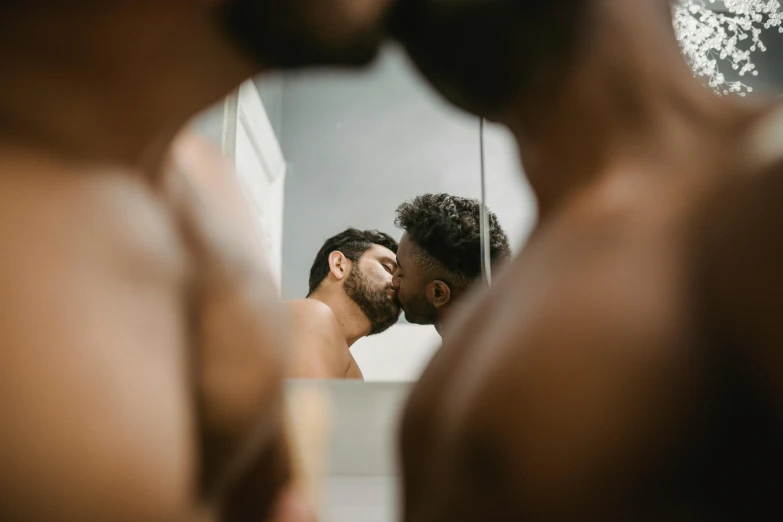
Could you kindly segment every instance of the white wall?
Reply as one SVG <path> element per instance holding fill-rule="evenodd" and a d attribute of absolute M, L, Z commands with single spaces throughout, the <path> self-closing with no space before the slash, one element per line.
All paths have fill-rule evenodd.
<path fill-rule="evenodd" d="M 364 375 L 366 382 L 378 382 L 417 381 L 421 373 L 441 343 L 441 339 L 434 327 L 415 325 L 400 322 L 382 334 L 361 339 L 352 347 L 351 351 Z"/>
<path fill-rule="evenodd" d="M 531 188 L 522 171 L 517 147 L 512 134 L 504 127 L 497 125 L 488 125 L 485 129 L 485 157 L 487 185 L 487 204 L 492 211 L 496 213 L 509 238 L 514 255 L 518 255 L 528 238 L 537 220 L 537 203 Z"/>

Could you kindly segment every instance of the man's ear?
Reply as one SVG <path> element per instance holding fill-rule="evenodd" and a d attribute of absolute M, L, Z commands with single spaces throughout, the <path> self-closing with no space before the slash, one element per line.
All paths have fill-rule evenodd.
<path fill-rule="evenodd" d="M 333 251 L 328 258 L 329 266 L 331 274 L 338 280 L 343 280 L 348 274 L 350 270 L 350 260 L 338 251 Z"/>
<path fill-rule="evenodd" d="M 451 291 L 449 286 L 441 280 L 435 280 L 427 285 L 426 294 L 428 301 L 436 308 L 440 308 L 447 305 L 451 299 Z"/>

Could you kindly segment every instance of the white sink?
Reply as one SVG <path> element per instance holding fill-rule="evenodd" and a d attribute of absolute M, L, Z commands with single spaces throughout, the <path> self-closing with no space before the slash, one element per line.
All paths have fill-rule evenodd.
<path fill-rule="evenodd" d="M 331 401 L 333 409 L 332 431 L 329 449 L 327 456 L 327 474 L 332 475 L 393 475 L 397 473 L 395 460 L 398 419 L 412 383 L 367 383 L 348 381 L 288 380 L 287 385 L 288 389 L 314 387 L 324 392 Z"/>
<path fill-rule="evenodd" d="M 365 383 L 349 381 L 318 381 L 292 380 L 287 383 L 288 390 L 300 388 L 317 388 L 325 394 L 332 404 L 332 431 L 327 455 L 325 484 L 323 484 L 320 522 L 395 522 L 399 504 L 398 485 L 398 469 L 396 463 L 396 446 L 399 416 L 412 383 Z"/>

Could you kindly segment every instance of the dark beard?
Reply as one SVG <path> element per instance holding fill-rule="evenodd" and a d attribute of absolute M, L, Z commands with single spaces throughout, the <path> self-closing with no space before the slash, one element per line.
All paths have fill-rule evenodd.
<path fill-rule="evenodd" d="M 391 285 L 373 288 L 359 268 L 354 264 L 343 286 L 347 296 L 356 303 L 371 323 L 371 331 L 369 335 L 376 335 L 385 331 L 397 322 L 400 312 L 400 305 L 396 299 L 389 299 L 387 292 Z"/>
<path fill-rule="evenodd" d="M 347 29 L 343 31 L 338 8 L 329 9 L 330 2 L 323 0 L 229 0 L 220 9 L 223 24 L 231 39 L 263 66 L 274 68 L 293 68 L 318 65 L 336 65 L 359 66 L 369 64 L 377 54 L 382 38 L 380 28 L 356 29 Z"/>

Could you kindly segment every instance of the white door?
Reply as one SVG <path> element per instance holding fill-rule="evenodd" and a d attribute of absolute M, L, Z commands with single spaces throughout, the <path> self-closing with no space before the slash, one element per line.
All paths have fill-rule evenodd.
<path fill-rule="evenodd" d="M 244 189 L 245 193 L 264 234 L 263 238 L 274 279 L 280 293 L 282 278 L 283 211 L 286 165 L 280 146 L 255 85 L 250 81 L 243 84 L 237 92 L 226 101 L 224 122 L 223 151 L 226 156 L 233 160 L 237 175 Z"/>

